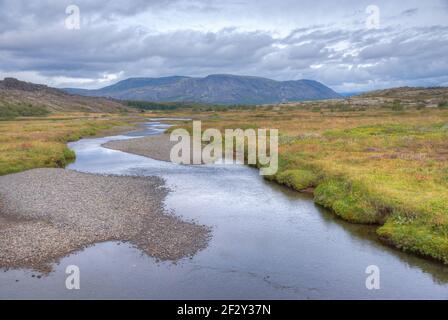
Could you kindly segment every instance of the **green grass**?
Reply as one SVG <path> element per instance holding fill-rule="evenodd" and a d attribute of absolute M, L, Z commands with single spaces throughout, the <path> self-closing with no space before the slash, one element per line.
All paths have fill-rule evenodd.
<path fill-rule="evenodd" d="M 317 185 L 319 180 L 318 175 L 309 170 L 303 169 L 290 169 L 282 171 L 277 174 L 271 179 L 281 184 L 283 184 L 295 190 L 300 191 L 305 189 L 309 187 L 313 187 Z"/>
<path fill-rule="evenodd" d="M 364 223 L 369 224 L 380 223 L 384 217 L 384 213 L 387 213 L 387 210 L 379 210 L 374 201 L 367 195 L 361 184 L 352 183 L 342 179 L 327 179 L 316 187 L 314 195 L 315 202 L 325 207 L 330 209 L 339 216 L 348 221 L 356 223 Z"/>
<path fill-rule="evenodd" d="M 438 104 L 438 108 L 448 108 L 448 101 L 443 101 Z"/>
<path fill-rule="evenodd" d="M 416 221 L 417 222 L 404 222 L 397 218 L 391 218 L 382 226 L 377 231 L 379 236 L 389 243 L 405 251 L 412 252 L 438 260 L 448 264 L 448 239 L 446 234 L 441 234 L 434 230 L 430 225 Z"/>
<path fill-rule="evenodd" d="M 0 105 L 0 120 L 14 119 L 14 118 L 19 117 L 42 116 L 47 116 L 50 112 L 43 106 L 35 106 L 31 104 L 25 104 L 21 103 L 15 104 L 8 104 L 4 103 Z"/>
<path fill-rule="evenodd" d="M 364 126 L 347 129 L 334 129 L 323 132 L 322 137 L 308 140 L 300 140 L 287 147 L 288 151 L 283 151 L 280 169 L 274 180 L 291 187 L 291 173 L 301 169 L 290 168 L 306 168 L 309 176 L 321 175 L 314 193 L 315 202 L 330 209 L 337 215 L 350 222 L 382 225 L 377 231 L 380 238 L 404 250 L 431 257 L 448 263 L 448 186 L 447 179 L 448 131 L 445 122 L 436 122 L 425 125 L 403 124 L 384 124 Z M 315 179 L 298 179 L 299 190 L 317 184 Z M 302 178 L 307 175 L 297 175 Z"/>
<path fill-rule="evenodd" d="M 75 159 L 75 153 L 67 147 L 66 143 L 70 141 L 76 141 L 83 137 L 92 136 L 104 130 L 110 129 L 114 127 L 125 126 L 129 124 L 126 119 L 122 119 L 118 116 L 109 116 L 105 118 L 99 115 L 78 117 L 80 115 L 72 115 L 68 116 L 56 116 L 30 119 L 22 118 L 16 120 L 0 122 L 0 175 L 14 173 L 34 168 L 49 167 L 64 167 Z"/>

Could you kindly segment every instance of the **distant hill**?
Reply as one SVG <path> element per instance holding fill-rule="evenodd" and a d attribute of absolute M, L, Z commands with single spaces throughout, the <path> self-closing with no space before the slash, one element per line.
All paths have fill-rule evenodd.
<path fill-rule="evenodd" d="M 103 98 L 81 96 L 67 93 L 61 90 L 38 84 L 20 81 L 14 78 L 6 78 L 0 82 L 0 111 L 13 115 L 18 112 L 20 116 L 22 112 L 27 112 L 24 115 L 42 114 L 46 112 L 65 112 L 69 111 L 92 112 L 117 112 L 124 111 L 129 109 L 119 102 Z"/>
<path fill-rule="evenodd" d="M 319 82 L 311 80 L 283 81 L 277 81 L 265 78 L 248 76 L 222 75 L 217 74 L 201 78 L 178 76 L 158 78 L 130 78 L 100 89 L 91 90 L 67 88 L 63 90 L 71 93 L 89 96 L 99 96 L 125 100 L 133 100 L 159 102 L 192 102 L 218 104 L 260 104 L 341 98 L 339 94 Z"/>
<path fill-rule="evenodd" d="M 351 92 L 339 92 L 340 95 L 345 98 L 348 97 L 358 96 L 365 93 L 365 91 L 355 91 Z"/>
<path fill-rule="evenodd" d="M 381 97 L 391 99 L 418 100 L 424 100 L 428 99 L 437 100 L 448 100 L 448 87 L 398 87 L 395 88 L 380 90 L 371 91 L 360 95 L 360 97 L 368 98 L 371 97 Z"/>
<path fill-rule="evenodd" d="M 385 105 L 399 102 L 406 105 L 422 108 L 423 107 L 436 107 L 448 105 L 448 87 L 398 87 L 394 88 L 371 91 L 352 98 L 359 98 L 358 101 L 369 101 L 375 105 Z"/>

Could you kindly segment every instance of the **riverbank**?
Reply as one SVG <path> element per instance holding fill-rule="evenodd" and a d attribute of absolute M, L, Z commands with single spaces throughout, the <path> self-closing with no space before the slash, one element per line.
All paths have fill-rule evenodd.
<path fill-rule="evenodd" d="M 363 108 L 348 106 L 344 109 L 321 103 L 318 110 L 305 104 L 260 107 L 255 110 L 240 110 L 191 113 L 187 111 L 157 114 L 159 116 L 194 117 L 202 122 L 202 129 L 214 128 L 220 130 L 240 128 L 279 128 L 279 169 L 276 174 L 267 178 L 298 191 L 313 190 L 315 202 L 329 209 L 343 219 L 353 223 L 372 224 L 377 225 L 377 234 L 380 239 L 401 250 L 432 258 L 448 265 L 448 110 L 431 108 L 418 109 L 411 105 L 398 112 L 383 106 Z M 192 125 L 184 124 L 182 128 L 190 130 Z"/>
<path fill-rule="evenodd" d="M 70 253 L 96 243 L 108 241 L 118 241 L 127 242 L 159 260 L 177 260 L 194 254 L 206 246 L 210 232 L 206 227 L 184 221 L 164 211 L 163 202 L 168 192 L 160 178 L 149 177 L 102 176 L 60 169 L 36 169 L 0 177 L 0 220 L 0 268 L 31 268 L 46 272 L 51 271 L 51 263 Z"/>
<path fill-rule="evenodd" d="M 101 135 L 110 135 L 129 131 L 136 127 L 140 122 L 145 121 L 143 117 L 109 114 L 94 114 L 69 113 L 65 114 L 55 114 L 40 118 L 23 118 L 7 121 L 0 121 L 0 175 L 15 173 L 35 168 L 62 168 L 75 159 L 75 154 L 67 147 L 66 143 L 78 140 L 84 137 L 93 137 Z"/>

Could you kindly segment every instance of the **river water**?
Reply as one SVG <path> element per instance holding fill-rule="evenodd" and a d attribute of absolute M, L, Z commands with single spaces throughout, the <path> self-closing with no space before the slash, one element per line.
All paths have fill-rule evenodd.
<path fill-rule="evenodd" d="M 212 227 L 212 238 L 207 248 L 190 258 L 175 263 L 159 262 L 127 244 L 112 242 L 101 243 L 63 258 L 49 276 L 42 276 L 31 270 L 12 270 L 0 272 L 0 298 L 126 298 L 167 299 L 400 299 L 428 298 L 448 299 L 448 267 L 385 246 L 377 240 L 372 227 L 349 224 L 316 205 L 310 196 L 300 194 L 264 180 L 255 169 L 240 165 L 182 166 L 103 148 L 100 145 L 110 140 L 127 139 L 148 135 L 160 134 L 168 126 L 158 121 L 152 121 L 141 131 L 119 136 L 81 140 L 68 145 L 77 153 L 77 159 L 68 169 L 94 173 L 137 175 L 155 175 L 163 177 L 171 191 L 165 202 L 166 208 L 182 218 Z M 67 290 L 65 286 L 67 265 L 76 265 L 80 268 L 81 290 Z M 380 290 L 366 289 L 366 268 L 372 264 L 379 268 Z"/>

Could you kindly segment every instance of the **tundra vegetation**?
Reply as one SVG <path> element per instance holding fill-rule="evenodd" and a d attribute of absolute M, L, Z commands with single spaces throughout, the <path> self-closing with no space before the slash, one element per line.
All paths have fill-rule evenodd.
<path fill-rule="evenodd" d="M 35 106 L 31 104 L 27 103 L 16 103 L 12 104 L 10 103 L 6 103 L 0 106 L 0 120 L 8 120 L 13 119 L 17 117 L 44 116 L 50 113 L 44 106 Z"/>
<path fill-rule="evenodd" d="M 222 130 L 229 128 L 279 128 L 279 169 L 277 173 L 266 178 L 300 191 L 313 189 L 315 202 L 330 209 L 337 215 L 350 222 L 378 225 L 377 234 L 384 241 L 401 249 L 430 257 L 448 264 L 448 110 L 444 99 L 438 103 L 426 102 L 427 96 L 421 101 L 415 97 L 400 100 L 394 95 L 389 99 L 382 97 L 373 98 L 369 96 L 344 100 L 261 106 L 254 110 L 247 108 L 198 112 L 192 109 L 158 110 L 147 114 L 151 116 L 166 116 L 187 117 L 202 121 L 202 129 L 215 128 Z M 180 126 L 191 130 L 186 122 Z"/>
<path fill-rule="evenodd" d="M 39 167 L 63 167 L 70 162 L 75 159 L 75 154 L 67 147 L 66 143 L 72 141 L 78 140 L 82 137 L 92 136 L 103 131 L 122 126 L 129 127 L 131 119 L 122 115 L 102 114 L 66 113 L 68 114 L 54 114 L 43 117 L 20 117 L 13 120 L 8 120 L 0 121 L 0 175 L 12 173 Z"/>

